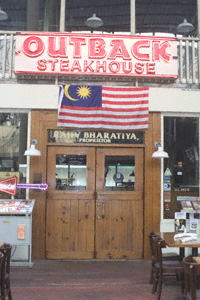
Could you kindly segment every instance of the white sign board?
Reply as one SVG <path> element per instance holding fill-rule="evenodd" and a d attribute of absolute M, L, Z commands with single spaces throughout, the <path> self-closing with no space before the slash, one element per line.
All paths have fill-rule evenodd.
<path fill-rule="evenodd" d="M 151 37 L 139 36 L 91 34 L 57 33 L 29 33 L 18 33 L 16 37 L 15 68 L 15 74 L 33 73 L 38 74 L 58 74 L 89 75 L 146 77 L 177 78 L 178 71 L 177 50 L 177 41 L 175 38 Z"/>

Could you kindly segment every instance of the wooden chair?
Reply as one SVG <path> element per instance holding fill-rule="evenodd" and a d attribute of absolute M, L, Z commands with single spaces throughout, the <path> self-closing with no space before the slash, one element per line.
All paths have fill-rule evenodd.
<path fill-rule="evenodd" d="M 177 273 L 183 279 L 184 269 L 183 264 L 182 262 L 178 261 L 169 261 L 163 260 L 162 249 L 166 248 L 166 244 L 164 240 L 163 241 L 160 237 L 157 237 L 153 238 L 153 251 L 154 255 L 153 276 L 153 283 L 152 292 L 154 295 L 157 291 L 157 300 L 160 300 L 162 288 L 163 280 L 164 276 L 176 276 L 177 278 Z M 182 279 L 182 292 L 183 290 L 183 281 Z"/>
<path fill-rule="evenodd" d="M 192 255 L 188 255 L 190 256 L 184 258 L 183 260 L 184 268 L 184 287 L 186 300 L 200 300 L 199 278 L 200 274 L 200 264 L 194 262 L 192 258 Z"/>
<path fill-rule="evenodd" d="M 4 279 L 4 275 L 3 277 L 5 266 L 5 261 L 3 253 L 0 252 L 0 286 L 3 285 Z M 1 299 L 1 294 L 0 297 Z"/>
<path fill-rule="evenodd" d="M 0 248 L 0 253 L 2 253 L 4 257 L 4 258 L 0 274 L 1 274 L 1 280 L 0 285 L 1 293 L 0 298 L 1 300 L 5 300 L 8 295 L 8 300 L 12 300 L 11 288 L 10 283 L 10 266 L 11 252 L 11 248 L 12 248 L 10 244 L 4 244 L 4 246 Z"/>
<path fill-rule="evenodd" d="M 161 239 L 159 235 L 157 235 L 153 232 L 152 231 L 149 235 L 150 248 L 151 254 L 151 269 L 150 280 L 150 284 L 154 283 L 153 282 L 153 266 L 155 262 L 153 261 L 155 260 L 153 250 L 153 239 L 157 237 Z M 167 252 L 169 253 L 162 254 L 163 258 L 163 261 L 182 261 L 182 259 L 181 255 L 176 254 L 178 253 L 172 252 Z"/>

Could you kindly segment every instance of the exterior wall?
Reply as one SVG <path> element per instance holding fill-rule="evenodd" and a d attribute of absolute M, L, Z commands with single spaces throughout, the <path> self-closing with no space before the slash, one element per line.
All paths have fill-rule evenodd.
<path fill-rule="evenodd" d="M 144 199 L 145 203 L 144 204 L 145 209 L 144 214 L 144 258 L 149 258 L 149 243 L 148 236 L 149 230 L 153 230 L 158 231 L 160 222 L 160 188 L 156 188 L 160 185 L 160 160 L 153 160 L 151 156 L 153 151 L 153 141 L 160 139 L 160 113 L 151 113 L 149 120 L 149 128 L 145 132 L 145 166 L 144 164 L 145 171 L 144 186 L 145 184 Z M 38 141 L 38 149 L 41 151 L 42 157 L 30 157 L 30 182 L 33 182 L 34 178 L 34 173 L 41 173 L 43 182 L 45 182 L 46 178 L 47 142 L 47 130 L 56 128 L 57 120 L 57 110 L 33 110 L 31 116 L 32 121 L 31 134 L 31 138 L 36 138 Z M 30 199 L 36 199 L 33 215 L 33 258 L 38 259 L 45 258 L 45 225 L 46 203 L 46 192 L 39 192 L 36 190 L 30 190 Z"/>
<path fill-rule="evenodd" d="M 58 105 L 58 101 L 59 85 L 33 84 L 22 84 L 0 84 L 1 104 L 1 108 L 18 109 L 57 109 Z M 199 103 L 200 95 L 200 90 L 163 87 L 150 87 L 149 106 L 150 112 L 168 112 L 191 113 L 200 113 Z M 120 85 L 120 83 L 115 83 L 115 85 Z"/>
<path fill-rule="evenodd" d="M 199 113 L 200 111 L 199 101 L 200 99 L 200 90 L 189 89 L 171 88 L 165 88 L 161 87 L 163 88 L 150 88 L 150 96 L 149 94 L 150 101 L 150 105 L 149 107 L 150 111 L 159 111 L 164 113 L 167 112 L 188 113 Z"/>
<path fill-rule="evenodd" d="M 150 96 L 149 107 L 150 111 L 149 128 L 145 133 L 145 186 L 144 195 L 145 203 L 144 218 L 145 222 L 144 227 L 144 258 L 149 258 L 149 247 L 148 234 L 151 230 L 160 231 L 161 211 L 161 160 L 152 160 L 151 156 L 154 150 L 153 143 L 156 141 L 161 141 L 161 113 L 177 113 L 184 114 L 192 113 L 199 114 L 199 108 L 200 90 L 193 90 L 177 88 L 163 87 L 150 87 Z M 1 110 L 9 110 L 14 109 L 31 111 L 31 130 L 30 139 L 38 139 L 38 149 L 42 152 L 42 157 L 30 157 L 30 182 L 34 181 L 34 173 L 41 173 L 43 183 L 46 179 L 47 128 L 56 128 L 57 120 L 57 113 L 59 85 L 35 84 L 18 84 L 0 84 L 1 102 Z M 45 224 L 46 196 L 45 192 L 40 192 L 32 190 L 29 197 L 36 200 L 33 216 L 33 259 L 41 259 L 45 258 Z M 161 222 L 162 230 L 169 223 Z M 120 85 L 120 83 L 115 83 L 115 85 Z"/>

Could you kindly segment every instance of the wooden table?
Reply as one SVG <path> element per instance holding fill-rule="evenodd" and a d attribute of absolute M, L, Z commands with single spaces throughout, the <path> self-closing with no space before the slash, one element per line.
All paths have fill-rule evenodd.
<path fill-rule="evenodd" d="M 200 257 L 192 257 L 192 259 L 193 259 L 195 263 L 199 263 L 200 265 Z"/>
<path fill-rule="evenodd" d="M 162 233 L 158 233 L 163 240 L 165 240 L 166 243 L 168 247 L 176 247 L 180 248 L 180 253 L 184 258 L 185 254 L 185 248 L 187 247 L 191 247 L 192 249 L 192 255 L 194 256 L 198 256 L 198 249 L 200 246 L 200 242 L 194 241 L 182 242 L 181 240 L 175 241 L 174 238 L 175 232 L 164 232 Z"/>

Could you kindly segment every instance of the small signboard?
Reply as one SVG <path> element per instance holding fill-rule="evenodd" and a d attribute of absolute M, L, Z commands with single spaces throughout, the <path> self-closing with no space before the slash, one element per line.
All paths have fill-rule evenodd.
<path fill-rule="evenodd" d="M 164 191 L 171 191 L 171 184 L 169 183 L 164 183 Z"/>
<path fill-rule="evenodd" d="M 48 142 L 51 143 L 76 143 L 103 144 L 143 144 L 144 142 L 144 132 L 140 131 L 136 132 L 132 132 L 102 131 L 93 131 L 71 130 L 55 130 L 51 129 L 53 130 L 48 130 Z"/>
<path fill-rule="evenodd" d="M 175 232 L 184 232 L 186 228 L 186 212 L 175 212 Z"/>

